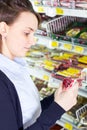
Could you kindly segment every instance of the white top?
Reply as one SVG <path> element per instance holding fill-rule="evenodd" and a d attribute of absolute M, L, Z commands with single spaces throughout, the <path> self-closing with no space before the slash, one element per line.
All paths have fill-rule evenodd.
<path fill-rule="evenodd" d="M 38 91 L 31 78 L 29 74 L 29 71 L 27 63 L 23 58 L 15 58 L 15 60 L 14 61 L 9 59 L 9 58 L 6 57 L 1 54 L 0 55 L 0 70 L 2 70 L 13 83 L 15 87 L 18 94 L 21 106 L 23 119 L 24 128 L 26 128 L 32 124 L 36 121 L 37 117 L 39 117 L 39 116 L 41 112 L 41 107 L 40 102 L 39 95 Z"/>

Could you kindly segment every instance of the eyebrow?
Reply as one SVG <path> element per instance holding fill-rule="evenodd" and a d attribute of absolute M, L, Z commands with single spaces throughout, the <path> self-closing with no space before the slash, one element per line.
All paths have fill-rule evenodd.
<path fill-rule="evenodd" d="M 30 27 L 25 27 L 31 30 L 32 31 L 37 31 L 35 30 L 34 29 Z"/>

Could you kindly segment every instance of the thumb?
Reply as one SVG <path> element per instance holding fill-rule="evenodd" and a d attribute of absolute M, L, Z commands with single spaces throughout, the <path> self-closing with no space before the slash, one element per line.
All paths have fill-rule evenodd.
<path fill-rule="evenodd" d="M 62 83 L 59 88 L 58 87 L 55 93 L 55 94 L 59 94 L 58 95 L 62 92 Z"/>

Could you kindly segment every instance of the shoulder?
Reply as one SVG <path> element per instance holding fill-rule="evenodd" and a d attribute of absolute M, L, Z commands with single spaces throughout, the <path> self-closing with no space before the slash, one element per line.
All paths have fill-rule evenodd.
<path fill-rule="evenodd" d="M 0 70 L 0 90 L 3 89 L 5 89 L 6 92 L 10 90 L 10 87 L 13 91 L 14 89 L 14 85 L 11 81 L 6 75 L 5 73 Z"/>
<path fill-rule="evenodd" d="M 18 130 L 18 126 L 19 128 L 22 127 L 22 115 L 20 105 L 18 98 L 17 93 L 13 84 L 7 76 L 0 70 L 0 120 L 2 120 L 2 123 L 0 125 L 0 129 L 6 130 L 4 129 L 14 130 Z"/>
<path fill-rule="evenodd" d="M 1 81 L 5 83 L 5 82 L 9 83 L 8 82 L 12 83 L 11 82 L 4 72 L 3 73 L 0 69 L 0 83 Z"/>
<path fill-rule="evenodd" d="M 13 90 L 13 94 L 15 90 L 14 89 L 14 85 L 6 75 L 5 73 L 0 70 L 0 95 L 2 93 L 6 95 L 11 95 L 9 94 L 11 90 L 12 92 Z"/>
<path fill-rule="evenodd" d="M 22 115 L 20 103 L 18 95 L 14 85 L 6 75 L 0 70 L 0 102 L 3 102 L 3 100 L 6 107 L 6 104 L 9 104 L 10 109 L 9 107 L 10 111 L 13 109 L 11 109 L 12 107 L 15 112 L 17 119 L 18 125 L 21 126 L 22 126 Z"/>
<path fill-rule="evenodd" d="M 3 93 L 6 95 L 8 95 L 8 96 L 16 98 L 17 97 L 17 93 L 13 83 L 11 81 L 6 75 L 5 73 L 0 70 L 0 94 Z"/>

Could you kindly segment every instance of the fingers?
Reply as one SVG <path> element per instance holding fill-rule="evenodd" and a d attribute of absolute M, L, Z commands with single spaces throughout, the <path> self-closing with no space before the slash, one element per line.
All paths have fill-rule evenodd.
<path fill-rule="evenodd" d="M 66 90 L 63 90 L 61 85 L 56 91 L 55 94 L 54 101 L 60 105 L 63 109 L 67 111 L 67 110 L 71 109 L 75 104 L 76 106 L 77 101 L 78 89 L 78 85 L 76 82 L 75 86 L 72 87 Z"/>
<path fill-rule="evenodd" d="M 59 95 L 62 91 L 62 85 L 61 83 L 59 88 L 56 89 L 58 90 L 54 91 L 56 92 L 54 93 Z"/>
<path fill-rule="evenodd" d="M 76 80 L 72 85 L 72 87 L 67 88 L 73 91 L 74 89 L 74 91 L 77 90 L 77 92 L 79 88 L 79 84 Z"/>
<path fill-rule="evenodd" d="M 77 104 L 77 98 L 75 96 L 72 101 L 73 106 Z"/>
<path fill-rule="evenodd" d="M 69 87 L 69 88 L 65 89 L 62 88 L 62 83 L 60 86 L 56 91 L 55 93 L 58 94 L 58 95 L 61 94 L 62 92 L 67 91 L 67 93 L 69 92 L 70 94 L 71 92 L 74 93 L 77 96 L 78 95 L 79 83 L 78 82 L 76 82 L 72 85 L 72 87 Z M 70 91 L 72 91 L 70 92 Z"/>
<path fill-rule="evenodd" d="M 75 82 L 72 87 L 67 90 L 68 91 L 70 92 L 68 93 L 73 93 L 74 97 L 77 98 L 78 94 L 78 88 L 79 90 L 78 82 Z"/>

